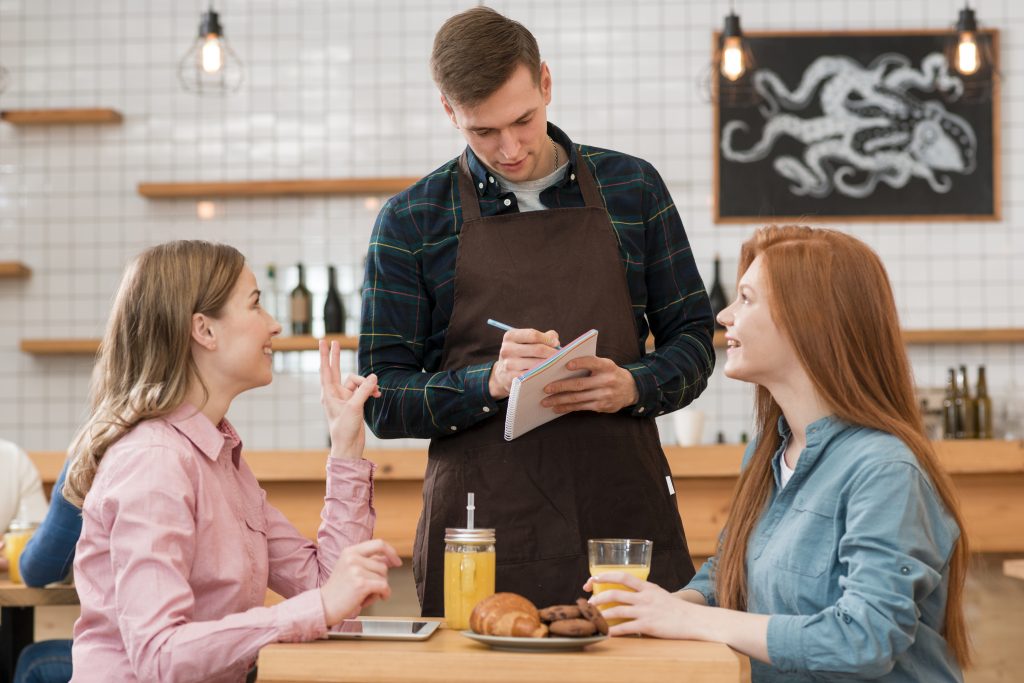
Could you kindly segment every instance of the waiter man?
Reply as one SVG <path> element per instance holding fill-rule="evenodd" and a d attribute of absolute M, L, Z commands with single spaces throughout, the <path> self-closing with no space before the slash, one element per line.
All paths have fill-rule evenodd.
<path fill-rule="evenodd" d="M 382 396 L 365 409 L 370 428 L 381 438 L 431 438 L 413 565 L 423 615 L 443 615 L 444 528 L 465 526 L 466 492 L 476 493 L 476 526 L 496 528 L 497 590 L 520 593 L 542 606 L 576 599 L 588 575 L 587 538 L 645 538 L 654 540 L 651 580 L 672 591 L 683 587 L 694 573 L 654 417 L 689 404 L 705 387 L 714 365 L 712 312 L 681 221 L 663 180 L 649 163 L 625 154 L 574 143 L 546 117 L 553 81 L 532 34 L 525 27 L 483 6 L 450 17 L 435 36 L 431 64 L 445 113 L 467 141 L 467 150 L 382 206 L 368 251 L 359 351 L 360 374 L 377 373 Z M 590 376 L 548 385 L 546 402 L 564 415 L 508 443 L 502 434 L 511 380 L 590 328 L 599 330 L 597 356 L 573 361 Z M 505 334 L 485 323 L 490 317 L 517 328 Z M 655 351 L 644 353 L 649 331 L 654 333 Z"/>

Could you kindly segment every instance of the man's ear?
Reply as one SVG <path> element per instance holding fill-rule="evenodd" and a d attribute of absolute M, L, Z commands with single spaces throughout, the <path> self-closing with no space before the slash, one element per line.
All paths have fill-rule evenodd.
<path fill-rule="evenodd" d="M 441 94 L 440 97 L 443 107 L 447 115 L 455 128 L 459 130 L 459 126 L 456 119 L 455 113 L 449 102 L 444 94 Z"/>
<path fill-rule="evenodd" d="M 540 87 L 545 105 L 549 105 L 551 101 L 552 91 L 552 79 L 549 67 L 546 63 L 542 61 L 540 73 Z"/>
<path fill-rule="evenodd" d="M 217 343 L 215 333 L 211 325 L 208 317 L 201 313 L 197 313 L 192 316 L 191 335 L 193 341 L 208 350 L 212 351 L 216 349 Z"/>

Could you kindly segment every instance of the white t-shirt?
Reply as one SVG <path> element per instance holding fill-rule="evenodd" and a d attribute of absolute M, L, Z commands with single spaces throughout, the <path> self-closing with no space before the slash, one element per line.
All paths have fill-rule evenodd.
<path fill-rule="evenodd" d="M 545 177 L 520 183 L 512 182 L 497 174 L 499 184 L 504 190 L 513 192 L 516 196 L 520 213 L 547 209 L 540 200 L 540 195 L 544 190 L 560 181 L 564 177 L 568 164 L 568 160 L 551 173 Z"/>
<path fill-rule="evenodd" d="M 790 469 L 786 463 L 784 453 L 779 456 L 780 460 L 781 488 L 785 487 L 794 473 L 795 469 Z"/>
<path fill-rule="evenodd" d="M 38 523 L 43 520 L 48 507 L 38 472 L 26 453 L 14 443 L 0 439 L 0 533 L 6 531 L 19 510 L 19 506 L 23 504 L 30 521 Z"/>

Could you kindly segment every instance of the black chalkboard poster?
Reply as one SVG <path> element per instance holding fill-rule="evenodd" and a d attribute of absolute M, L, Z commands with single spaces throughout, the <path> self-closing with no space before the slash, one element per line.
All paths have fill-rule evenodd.
<path fill-rule="evenodd" d="M 978 35 L 983 57 L 981 69 L 967 77 L 949 67 L 950 32 L 910 32 L 746 34 L 754 65 L 736 84 L 717 74 L 715 105 L 715 222 L 818 222 L 822 220 L 998 220 L 1001 211 L 998 148 L 998 32 L 988 30 Z"/>

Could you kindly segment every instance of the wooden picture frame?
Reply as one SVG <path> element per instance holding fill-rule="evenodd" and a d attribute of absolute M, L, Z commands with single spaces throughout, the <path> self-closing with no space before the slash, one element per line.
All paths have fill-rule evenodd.
<path fill-rule="evenodd" d="M 712 78 L 714 109 L 714 223 L 822 223 L 832 221 L 997 221 L 1001 219 L 998 32 L 990 29 L 977 34 L 983 57 L 980 70 L 966 77 L 947 66 L 955 40 L 952 31 L 767 32 L 745 34 L 744 41 L 754 63 L 738 82 L 729 82 L 716 69 Z M 713 49 L 718 50 L 719 34 L 713 35 Z"/>

